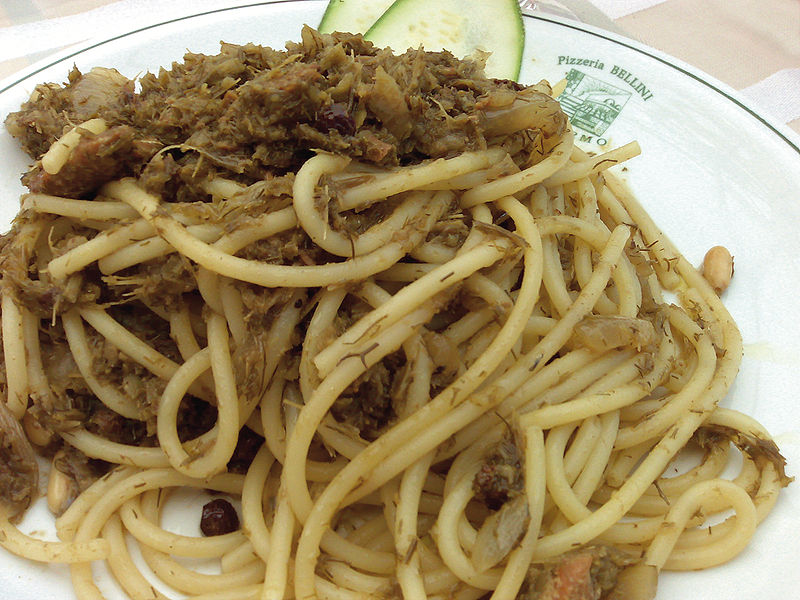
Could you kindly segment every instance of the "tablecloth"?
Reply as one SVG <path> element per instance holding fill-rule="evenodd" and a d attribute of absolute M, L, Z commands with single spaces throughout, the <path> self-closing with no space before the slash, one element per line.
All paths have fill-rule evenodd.
<path fill-rule="evenodd" d="M 735 88 L 751 99 L 763 112 L 800 133 L 800 0 L 520 0 L 526 9 L 558 14 L 615 31 L 679 58 Z M 153 22 L 153 14 L 164 20 L 183 14 L 246 3 L 217 0 L 0 0 L 0 79 L 63 48 L 112 32 L 133 29 L 137 24 Z"/>

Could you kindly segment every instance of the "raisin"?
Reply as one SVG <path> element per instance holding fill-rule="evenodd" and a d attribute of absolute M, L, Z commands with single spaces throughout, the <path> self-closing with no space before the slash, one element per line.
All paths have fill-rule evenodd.
<path fill-rule="evenodd" d="M 239 519 L 236 510 L 229 501 L 221 498 L 217 498 L 209 502 L 203 506 L 200 526 L 201 530 L 205 536 L 211 536 L 222 535 L 233 532 L 239 529 Z"/>
<path fill-rule="evenodd" d="M 353 135 L 355 132 L 355 123 L 344 105 L 339 103 L 335 103 L 321 109 L 317 116 L 316 125 L 317 129 L 324 131 L 335 130 L 343 135 Z"/>
<path fill-rule="evenodd" d="M 507 79 L 502 79 L 494 78 L 490 80 L 500 86 L 505 85 L 512 89 L 516 91 L 520 91 L 526 88 L 525 86 L 515 81 Z"/>

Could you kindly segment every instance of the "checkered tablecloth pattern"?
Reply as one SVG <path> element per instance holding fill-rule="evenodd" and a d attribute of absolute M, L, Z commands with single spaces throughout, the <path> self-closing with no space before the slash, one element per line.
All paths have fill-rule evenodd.
<path fill-rule="evenodd" d="M 621 33 L 677 57 L 741 91 L 767 114 L 800 132 L 800 0 L 521 0 L 521 4 L 529 9 L 559 14 Z M 223 0 L 0 0 L 0 78 L 6 77 L 53 52 L 106 32 L 129 29 L 139 23 L 152 21 L 152 14 L 164 20 L 183 14 L 246 3 Z"/>

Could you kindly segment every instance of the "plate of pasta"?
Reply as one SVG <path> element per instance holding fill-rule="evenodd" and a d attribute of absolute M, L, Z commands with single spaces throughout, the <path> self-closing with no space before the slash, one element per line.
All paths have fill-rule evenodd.
<path fill-rule="evenodd" d="M 375 46 L 358 35 L 317 31 L 327 2 L 288 0 L 189 15 L 75 48 L 0 83 L 2 175 L 2 367 L 0 419 L 0 582 L 9 597 L 265 599 L 481 598 L 546 600 L 791 597 L 797 587 L 797 466 L 800 462 L 798 299 L 800 140 L 708 76 L 668 56 L 600 29 L 553 17 L 525 14 L 519 81 L 486 76 L 483 56 Z"/>

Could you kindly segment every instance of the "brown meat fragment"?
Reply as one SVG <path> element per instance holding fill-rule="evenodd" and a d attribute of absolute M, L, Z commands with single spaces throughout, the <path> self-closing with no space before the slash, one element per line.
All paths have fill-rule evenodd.
<path fill-rule="evenodd" d="M 5 398 L 0 398 L 0 508 L 11 518 L 25 511 L 37 494 L 38 486 L 38 467 L 34 451 L 20 424 L 6 406 Z"/>
<path fill-rule="evenodd" d="M 620 572 L 635 561 L 620 551 L 608 546 L 590 546 L 562 554 L 539 564 L 531 565 L 517 600 L 597 600 L 605 597 L 616 585 Z"/>
<path fill-rule="evenodd" d="M 135 135 L 134 129 L 128 126 L 117 126 L 95 135 L 88 132 L 81 136 L 80 141 L 72 151 L 66 162 L 56 174 L 49 174 L 38 165 L 23 178 L 23 183 L 33 192 L 67 197 L 80 198 L 94 192 L 105 183 L 117 178 L 123 173 Z"/>
<path fill-rule="evenodd" d="M 354 426 L 364 439 L 375 439 L 380 435 L 380 431 L 396 417 L 392 402 L 392 390 L 395 385 L 395 380 L 399 380 L 405 358 L 403 352 L 395 352 L 373 365 L 347 388 L 331 408 L 331 414 L 338 420 Z"/>
<path fill-rule="evenodd" d="M 234 473 L 245 474 L 250 466 L 256 455 L 264 442 L 264 438 L 247 427 L 243 427 L 240 431 L 238 442 L 233 454 L 227 465 L 228 471 Z"/>
<path fill-rule="evenodd" d="M 785 474 L 786 460 L 781 454 L 777 445 L 772 440 L 760 438 L 754 435 L 749 435 L 732 428 L 720 425 L 705 425 L 695 432 L 694 439 L 704 448 L 727 440 L 732 443 L 742 452 L 746 454 L 760 467 L 769 461 L 775 468 L 782 487 L 787 486 L 795 479 Z"/>
<path fill-rule="evenodd" d="M 65 131 L 88 118 L 101 117 L 111 126 L 131 126 L 135 131 L 124 172 L 137 176 L 156 152 L 168 148 L 178 166 L 153 174 L 152 184 L 184 167 L 196 177 L 182 177 L 165 188 L 168 199 L 203 199 L 205 178 L 219 174 L 249 183 L 298 168 L 316 150 L 338 152 L 359 160 L 390 166 L 486 148 L 491 137 L 489 114 L 500 104 L 535 101 L 546 106 L 545 114 L 529 131 L 499 141 L 513 154 L 521 154 L 521 163 L 540 156 L 541 139 L 563 131 L 567 118 L 542 86 L 523 87 L 513 82 L 486 78 L 480 61 L 459 60 L 447 52 L 410 51 L 399 55 L 376 48 L 357 34 L 324 35 L 305 27 L 300 44 L 288 43 L 286 52 L 249 45 L 223 44 L 218 55 L 187 54 L 169 68 L 140 77 L 141 91 L 135 93 L 129 80 L 108 69 L 96 69 L 85 75 L 73 70 L 68 84 L 39 86 L 29 102 L 6 119 L 6 127 L 36 159 Z M 54 182 L 35 172 L 29 175 L 36 189 L 72 195 L 84 194 L 99 182 L 93 174 L 83 178 L 92 181 L 76 186 L 72 174 Z M 74 165 L 90 167 L 80 154 Z M 111 177 L 119 175 L 116 162 L 110 166 Z"/>
<path fill-rule="evenodd" d="M 473 488 L 476 500 L 483 502 L 490 510 L 497 510 L 511 498 L 520 493 L 523 486 L 523 478 L 521 460 L 517 446 L 510 440 L 504 440 L 490 453 L 473 481 Z"/>
<path fill-rule="evenodd" d="M 37 85 L 27 102 L 23 104 L 20 111 L 9 114 L 5 121 L 6 128 L 22 145 L 24 150 L 33 158 L 37 158 L 47 151 L 50 145 L 76 124 L 101 116 L 113 125 L 131 111 L 131 103 L 135 100 L 134 83 L 115 70 L 97 67 L 84 75 L 75 67 L 69 74 L 67 83 L 63 86 L 54 83 Z"/>

